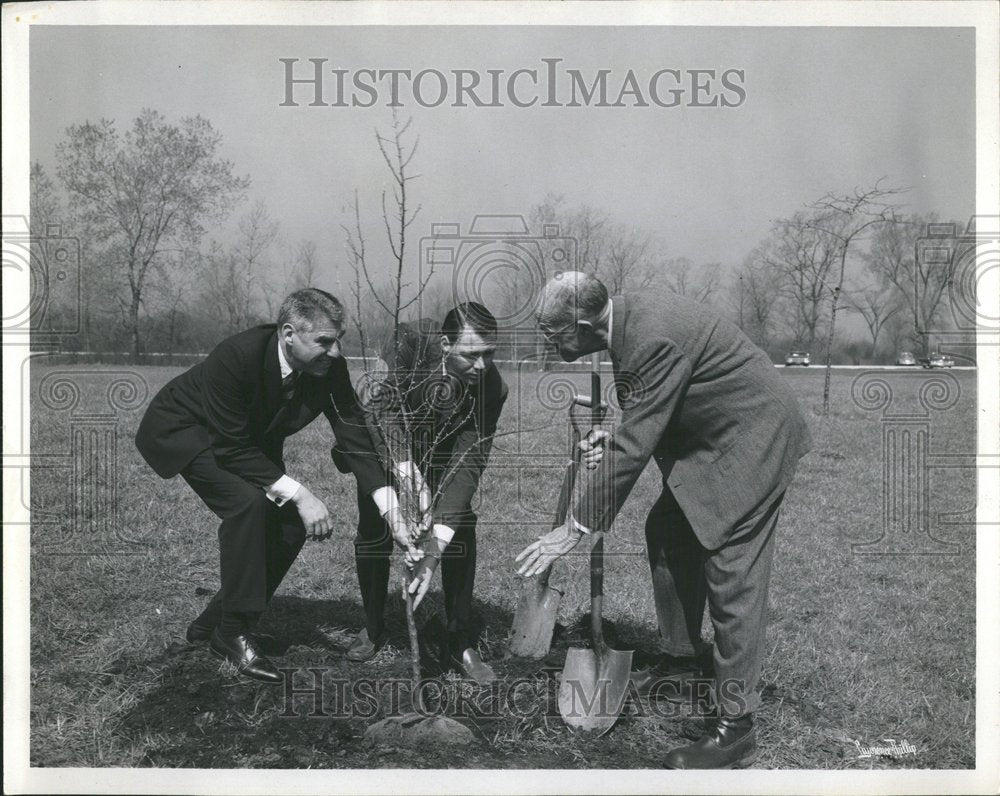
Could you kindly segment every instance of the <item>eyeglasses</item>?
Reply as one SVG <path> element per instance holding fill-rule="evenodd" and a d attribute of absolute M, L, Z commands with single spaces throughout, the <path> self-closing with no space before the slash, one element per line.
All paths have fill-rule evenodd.
<path fill-rule="evenodd" d="M 570 331 L 573 325 L 569 325 L 558 330 L 552 330 L 545 327 L 539 324 L 538 329 L 548 343 L 555 343 L 561 336 Z"/>

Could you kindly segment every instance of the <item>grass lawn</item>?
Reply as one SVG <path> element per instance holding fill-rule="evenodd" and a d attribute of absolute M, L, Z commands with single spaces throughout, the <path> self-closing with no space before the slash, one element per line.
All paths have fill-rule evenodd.
<path fill-rule="evenodd" d="M 330 433 L 322 419 L 286 444 L 288 470 L 328 502 L 340 525 L 330 541 L 307 544 L 261 624 L 281 645 L 280 665 L 293 669 L 296 688 L 323 685 L 322 716 L 314 716 L 309 695 L 286 699 L 284 690 L 241 680 L 202 648 L 185 644 L 183 631 L 218 585 L 217 521 L 180 478 L 163 482 L 144 464 L 131 443 L 143 406 L 118 412 L 117 423 L 79 414 L 106 411 L 107 373 L 130 370 L 156 392 L 178 369 L 66 367 L 32 370 L 31 703 L 31 764 L 35 766 L 355 768 L 390 766 L 413 767 L 660 768 L 665 751 L 684 740 L 691 723 L 684 705 L 655 706 L 632 700 L 622 720 L 601 740 L 573 737 L 554 712 L 556 680 L 567 647 L 584 643 L 581 620 L 590 608 L 586 556 L 577 554 L 558 564 L 553 579 L 565 589 L 553 651 L 545 662 L 503 659 L 504 643 L 519 593 L 512 557 L 550 523 L 566 450 L 565 410 L 554 408 L 567 378 L 585 389 L 586 376 L 504 372 L 512 393 L 501 421 L 500 437 L 480 491 L 479 563 L 475 607 L 482 627 L 480 648 L 504 682 L 483 692 L 441 672 L 433 654 L 440 632 L 440 593 L 421 612 L 428 655 L 423 667 L 454 706 L 460 702 L 477 740 L 469 748 L 372 749 L 362 739 L 365 728 L 393 708 L 391 682 L 408 679 L 407 633 L 399 597 L 390 602 L 390 643 L 369 665 L 348 665 L 341 653 L 363 621 L 351 546 L 356 516 L 353 479 L 337 473 L 329 457 Z M 967 514 L 975 505 L 974 469 L 932 469 L 926 517 L 936 537 L 959 545 L 952 555 L 857 555 L 850 543 L 877 540 L 883 531 L 882 415 L 857 407 L 850 394 L 855 372 L 834 373 L 830 417 L 821 417 L 822 371 L 782 371 L 798 391 L 815 443 L 786 499 L 775 558 L 759 738 L 761 768 L 968 768 L 975 765 L 975 538 Z M 658 475 L 651 467 L 641 479 L 607 541 L 605 616 L 617 648 L 653 654 L 658 642 L 649 575 L 642 544 L 644 514 L 658 493 Z M 954 373 L 962 392 L 955 406 L 933 414 L 929 449 L 934 455 L 975 451 L 975 373 Z M 111 515 L 86 489 L 75 493 L 71 456 L 74 444 L 117 510 L 118 533 L 73 530 L 69 509 L 86 507 L 84 519 Z M 42 381 L 57 369 L 81 386 L 74 418 L 64 402 L 38 400 Z M 899 402 L 891 411 L 920 411 L 915 395 L 928 373 L 885 374 Z M 885 738 L 912 743 L 917 753 L 903 757 L 860 757 L 857 746 L 885 745 Z M 116 457 L 105 475 L 87 446 L 106 444 L 117 434 Z"/>

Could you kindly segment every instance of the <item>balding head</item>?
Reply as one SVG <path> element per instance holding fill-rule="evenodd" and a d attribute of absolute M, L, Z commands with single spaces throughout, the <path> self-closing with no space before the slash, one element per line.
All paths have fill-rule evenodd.
<path fill-rule="evenodd" d="M 599 319 L 607 308 L 609 300 L 608 291 L 601 281 L 592 275 L 578 271 L 566 271 L 558 274 L 547 282 L 543 289 L 536 314 L 539 325 L 554 331 L 564 329 L 581 320 L 593 322 Z"/>

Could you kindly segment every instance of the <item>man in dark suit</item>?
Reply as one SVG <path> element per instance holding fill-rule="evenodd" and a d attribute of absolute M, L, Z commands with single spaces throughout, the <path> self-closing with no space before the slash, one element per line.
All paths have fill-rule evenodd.
<path fill-rule="evenodd" d="M 810 435 L 795 399 L 768 359 L 740 330 L 706 306 L 672 294 L 651 292 L 609 297 L 604 285 L 591 275 L 567 271 L 546 284 L 538 315 L 538 324 L 566 361 L 608 349 L 623 412 L 613 435 L 592 434 L 589 445 L 604 445 L 605 455 L 599 466 L 586 475 L 568 521 L 520 553 L 520 574 L 531 577 L 574 548 L 585 533 L 607 530 L 651 457 L 662 473 L 662 493 L 649 512 L 645 530 L 660 631 L 669 657 L 695 659 L 702 650 L 701 627 L 706 598 L 715 631 L 715 717 L 697 743 L 667 753 L 668 768 L 719 768 L 749 765 L 756 747 L 752 714 L 759 704 L 758 684 L 764 652 L 768 588 L 776 522 L 784 493 L 793 477 L 798 459 L 810 449 Z"/>
<path fill-rule="evenodd" d="M 375 394 L 365 401 L 374 441 L 401 478 L 404 504 L 410 492 L 419 510 L 433 515 L 431 534 L 420 546 L 424 556 L 415 568 L 411 589 L 418 605 L 440 560 L 448 631 L 447 651 L 452 664 L 483 685 L 496 677 L 474 648 L 470 625 L 476 562 L 476 515 L 471 506 L 487 461 L 507 389 L 493 361 L 497 338 L 497 321 L 485 306 L 469 301 L 450 310 L 440 325 L 429 320 L 400 325 L 396 339 L 388 341 L 382 354 L 384 370 L 373 383 Z M 389 558 L 392 548 L 383 522 L 369 496 L 359 490 L 359 523 L 356 544 L 356 562 L 367 622 L 346 654 L 350 660 L 369 660 L 385 642 L 383 618 L 389 575 Z"/>
<path fill-rule="evenodd" d="M 359 490 L 374 498 L 399 544 L 406 547 L 411 562 L 420 554 L 411 545 L 416 528 L 404 520 L 395 493 L 371 444 L 339 346 L 345 316 L 341 302 L 325 291 L 309 288 L 290 294 L 280 307 L 276 325 L 259 326 L 224 340 L 201 362 L 168 383 L 152 400 L 137 431 L 136 445 L 147 462 L 164 479 L 180 474 L 221 521 L 219 528 L 221 588 L 186 633 L 189 642 L 209 641 L 212 652 L 232 662 L 246 676 L 266 682 L 281 682 L 279 671 L 262 652 L 252 630 L 307 537 L 326 540 L 334 525 L 325 503 L 284 471 L 283 441 L 322 413 L 328 418 L 336 438 L 335 461 L 355 474 Z"/>

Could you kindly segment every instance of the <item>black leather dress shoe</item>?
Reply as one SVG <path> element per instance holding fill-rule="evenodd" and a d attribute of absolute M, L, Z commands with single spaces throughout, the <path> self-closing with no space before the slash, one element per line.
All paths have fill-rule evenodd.
<path fill-rule="evenodd" d="M 255 631 L 251 634 L 256 641 L 259 649 L 266 655 L 273 654 L 281 654 L 285 648 L 277 638 L 268 634 Z M 215 627 L 209 627 L 193 622 L 188 627 L 186 633 L 186 639 L 189 644 L 195 644 L 209 642 Z"/>
<path fill-rule="evenodd" d="M 193 644 L 206 642 L 210 640 L 213 632 L 214 628 L 198 624 L 197 622 L 193 622 L 187 627 L 186 634 L 186 639 L 189 644 Z"/>
<path fill-rule="evenodd" d="M 756 738 L 751 715 L 747 715 L 736 719 L 723 718 L 710 722 L 701 738 L 692 744 L 672 750 L 666 755 L 665 768 L 672 769 L 720 769 L 743 768 L 750 765 L 754 762 L 756 750 Z"/>
<path fill-rule="evenodd" d="M 374 642 L 370 638 L 367 629 L 363 628 L 357 635 L 349 647 L 345 655 L 346 659 L 356 662 L 362 662 L 367 661 L 374 657 L 385 644 L 387 637 L 386 633 L 383 631 Z"/>
<path fill-rule="evenodd" d="M 217 628 L 213 631 L 210 641 L 210 648 L 212 653 L 227 660 L 238 668 L 240 674 L 259 681 L 274 684 L 282 682 L 282 676 L 272 662 L 260 652 L 256 641 L 250 634 L 240 634 L 230 638 L 223 638 Z"/>
<path fill-rule="evenodd" d="M 460 658 L 456 657 L 453 660 L 455 667 L 461 671 L 465 677 L 472 680 L 483 687 L 497 680 L 496 675 L 492 668 L 483 661 L 479 653 L 474 648 L 466 648 L 462 653 Z"/>

